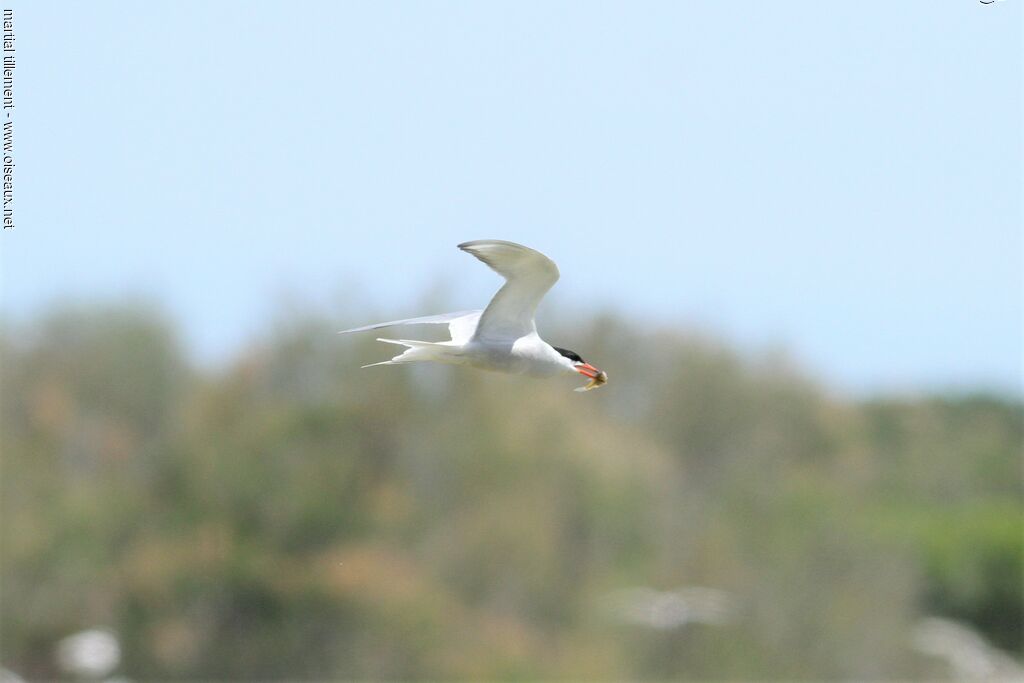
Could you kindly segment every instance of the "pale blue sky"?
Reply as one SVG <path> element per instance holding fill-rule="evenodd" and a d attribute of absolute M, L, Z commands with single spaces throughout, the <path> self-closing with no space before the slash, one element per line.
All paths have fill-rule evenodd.
<path fill-rule="evenodd" d="M 86 300 L 142 294 L 162 303 L 183 326 L 187 342 L 208 362 L 228 357 L 267 325 L 284 294 L 336 311 L 340 293 L 369 297 L 373 307 L 398 315 L 422 314 L 422 290 L 445 277 L 454 308 L 480 307 L 498 284 L 494 276 L 453 246 L 467 239 L 497 237 L 534 245 L 557 260 L 564 275 L 551 298 L 584 314 L 612 307 L 638 321 L 705 329 L 749 351 L 781 345 L 832 388 L 852 391 L 992 388 L 1019 391 L 1021 359 L 1021 8 L 1017 0 L 984 6 L 975 0 L 879 2 L 407 3 L 74 3 L 16 2 L 16 232 L 2 234 L 4 316 L 17 322 L 63 298 Z"/>

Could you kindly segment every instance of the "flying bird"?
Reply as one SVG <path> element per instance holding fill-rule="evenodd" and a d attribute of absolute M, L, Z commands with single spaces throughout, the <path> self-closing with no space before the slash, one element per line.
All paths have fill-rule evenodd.
<path fill-rule="evenodd" d="M 533 316 L 541 299 L 560 277 L 555 263 L 540 252 L 512 242 L 497 240 L 477 240 L 459 244 L 458 248 L 476 257 L 504 278 L 505 282 L 485 309 L 457 312 L 384 322 L 341 331 L 342 335 L 393 326 L 420 324 L 447 324 L 451 340 L 439 342 L 378 338 L 378 341 L 406 347 L 402 353 L 389 360 L 364 366 L 368 367 L 423 362 L 435 362 L 536 377 L 552 377 L 560 375 L 583 375 L 591 381 L 575 391 L 585 391 L 607 383 L 607 374 L 588 363 L 576 352 L 551 345 L 539 337 Z"/>

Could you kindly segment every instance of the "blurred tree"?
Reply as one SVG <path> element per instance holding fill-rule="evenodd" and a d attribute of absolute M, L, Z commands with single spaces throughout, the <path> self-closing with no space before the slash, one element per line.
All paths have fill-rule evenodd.
<path fill-rule="evenodd" d="M 564 384 L 441 368 L 357 368 L 375 353 L 370 339 L 338 339 L 324 318 L 293 312 L 225 369 L 200 372 L 186 363 L 169 323 L 143 306 L 60 310 L 0 336 L 2 475 L 0 655 L 5 666 L 31 678 L 58 678 L 53 647 L 64 636 L 92 625 L 111 627 L 121 638 L 124 674 L 134 679 L 521 678 L 866 678 L 935 676 L 934 664 L 909 650 L 911 627 L 924 614 L 942 614 L 966 620 L 1007 649 L 1020 643 L 1022 616 L 1021 405 L 994 396 L 851 402 L 825 394 L 781 356 L 747 359 L 702 336 L 667 330 L 641 336 L 611 314 L 594 320 L 577 346 L 612 376 L 609 387 L 580 396 Z M 664 590 L 697 585 L 723 589 L 736 605 L 722 623 L 682 623 L 661 629 L 622 621 L 606 608 L 608 594 L 639 585 Z"/>

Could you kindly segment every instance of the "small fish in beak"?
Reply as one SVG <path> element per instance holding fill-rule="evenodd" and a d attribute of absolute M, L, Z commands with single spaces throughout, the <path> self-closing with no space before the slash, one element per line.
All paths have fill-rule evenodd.
<path fill-rule="evenodd" d="M 581 363 L 576 366 L 576 371 L 592 380 L 586 385 L 575 389 L 576 392 L 584 392 L 601 386 L 608 382 L 608 378 L 607 373 L 598 369 L 587 363 Z"/>

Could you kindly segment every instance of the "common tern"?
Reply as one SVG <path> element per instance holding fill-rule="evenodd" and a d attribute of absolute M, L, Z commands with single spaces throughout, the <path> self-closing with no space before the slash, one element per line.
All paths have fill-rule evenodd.
<path fill-rule="evenodd" d="M 555 263 L 542 253 L 516 243 L 499 240 L 477 240 L 459 244 L 458 248 L 476 257 L 504 278 L 505 282 L 485 309 L 449 313 L 384 322 L 341 331 L 342 334 L 402 325 L 425 324 L 447 324 L 451 340 L 439 342 L 378 338 L 382 342 L 404 346 L 405 350 L 390 360 L 370 364 L 363 367 L 421 362 L 435 362 L 536 377 L 552 377 L 560 375 L 583 375 L 591 381 L 575 391 L 586 391 L 607 383 L 607 374 L 587 362 L 576 352 L 553 346 L 543 340 L 537 332 L 534 315 L 539 302 L 560 276 Z"/>

